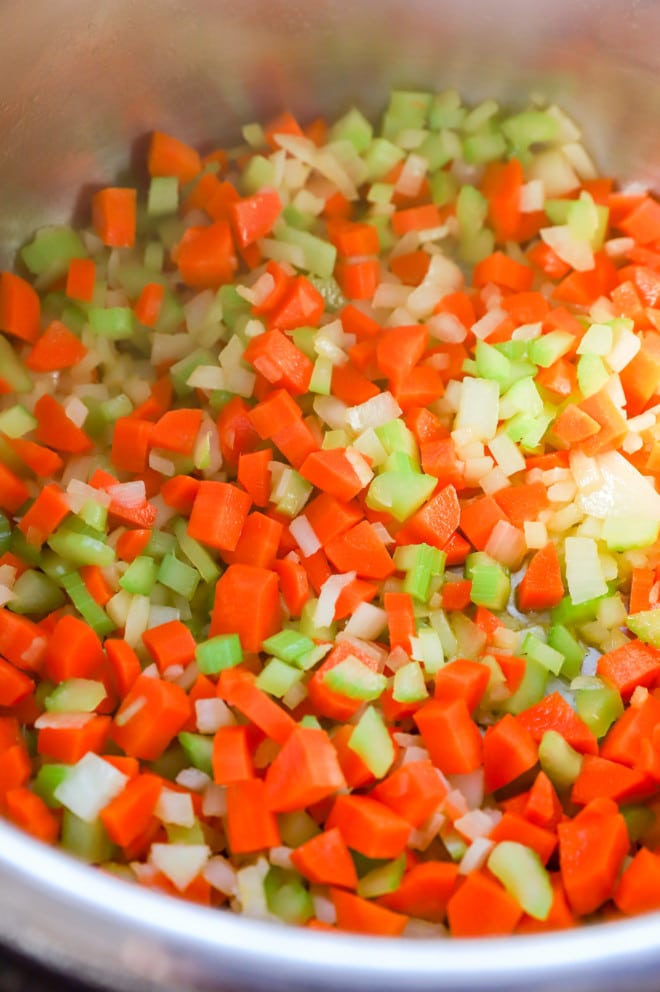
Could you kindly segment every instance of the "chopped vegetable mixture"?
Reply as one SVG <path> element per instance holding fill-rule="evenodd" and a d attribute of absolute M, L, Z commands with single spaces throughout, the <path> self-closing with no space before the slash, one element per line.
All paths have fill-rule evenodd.
<path fill-rule="evenodd" d="M 467 109 L 453 90 L 436 94 L 397 91 L 376 130 L 356 108 L 332 124 L 320 119 L 303 127 L 289 114 L 244 128 L 241 147 L 204 154 L 158 130 L 150 137 L 148 192 L 110 186 L 91 196 L 89 228 L 45 227 L 20 251 L 20 268 L 0 278 L 0 812 L 31 834 L 140 885 L 252 916 L 311 927 L 392 936 L 465 937 L 559 929 L 660 908 L 660 204 L 650 193 L 599 176 L 574 124 L 556 105 L 506 113 L 492 99 Z"/>

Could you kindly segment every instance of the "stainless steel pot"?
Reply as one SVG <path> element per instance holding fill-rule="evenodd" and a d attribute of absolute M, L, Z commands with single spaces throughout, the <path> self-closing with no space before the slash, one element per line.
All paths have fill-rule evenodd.
<path fill-rule="evenodd" d="M 1 0 L 0 13 L 0 263 L 10 264 L 17 245 L 38 225 L 85 210 L 85 185 L 115 179 L 155 125 L 195 142 L 234 140 L 242 123 L 289 107 L 304 118 L 343 110 L 352 102 L 376 112 L 391 85 L 438 87 L 455 84 L 469 100 L 491 95 L 516 105 L 533 90 L 557 100 L 576 114 L 603 170 L 660 186 L 660 3 L 655 0 L 461 0 L 232 0 Z M 78 864 L 0 823 L 0 939 L 47 963 L 116 989 L 161 988 L 182 992 L 336 990 L 509 990 L 574 992 L 657 989 L 660 982 L 660 914 L 543 937 L 463 942 L 400 942 L 336 936 L 267 925 L 157 897 Z"/>

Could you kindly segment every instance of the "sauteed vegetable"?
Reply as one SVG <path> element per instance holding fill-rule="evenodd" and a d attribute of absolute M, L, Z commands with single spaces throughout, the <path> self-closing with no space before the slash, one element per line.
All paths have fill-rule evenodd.
<path fill-rule="evenodd" d="M 467 937 L 554 929 L 660 908 L 660 492 L 660 204 L 650 192 L 599 176 L 574 123 L 555 105 L 507 112 L 490 100 L 467 109 L 456 94 L 396 91 L 376 130 L 359 110 L 303 125 L 290 114 L 244 128 L 241 146 L 202 153 L 160 130 L 150 137 L 147 191 L 111 186 L 92 195 L 88 228 L 43 227 L 22 250 L 17 270 L 0 278 L 0 811 L 35 836 L 133 882 L 214 907 L 310 927 L 386 935 Z"/>

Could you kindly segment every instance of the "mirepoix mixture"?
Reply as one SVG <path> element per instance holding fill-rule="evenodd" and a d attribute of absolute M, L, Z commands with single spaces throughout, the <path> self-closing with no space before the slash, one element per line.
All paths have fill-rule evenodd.
<path fill-rule="evenodd" d="M 240 148 L 199 151 L 158 130 L 150 138 L 148 190 L 108 186 L 90 197 L 88 227 L 44 226 L 23 248 L 15 271 L 0 275 L 0 813 L 31 834 L 137 884 L 236 913 L 321 929 L 442 938 L 548 931 L 660 908 L 660 424 L 660 204 L 649 191 L 599 176 L 574 123 L 555 105 L 508 112 L 490 100 L 468 109 L 455 94 L 396 91 L 376 128 L 355 108 L 334 122 L 299 122 L 288 112 L 264 126 L 247 125 Z"/>

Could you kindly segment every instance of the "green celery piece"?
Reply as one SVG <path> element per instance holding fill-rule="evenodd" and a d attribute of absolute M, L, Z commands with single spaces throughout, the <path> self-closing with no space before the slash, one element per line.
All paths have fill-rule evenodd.
<path fill-rule="evenodd" d="M 621 552 L 629 550 L 646 548 L 656 543 L 660 527 L 660 521 L 641 515 L 609 515 L 604 522 L 602 533 L 602 537 L 606 544 L 608 549 Z"/>
<path fill-rule="evenodd" d="M 194 389 L 187 385 L 187 381 L 194 370 L 201 365 L 215 365 L 217 361 L 216 355 L 208 349 L 200 348 L 195 350 L 172 365 L 169 371 L 173 386 L 177 397 L 181 399 L 192 394 Z"/>
<path fill-rule="evenodd" d="M 256 683 L 258 687 L 269 694 L 281 699 L 294 685 L 300 681 L 303 675 L 302 670 L 274 656 L 265 665 L 257 677 Z"/>
<path fill-rule="evenodd" d="M 79 678 L 73 678 L 61 682 L 44 700 L 45 709 L 50 712 L 63 713 L 92 713 L 107 695 L 105 687 L 101 681 Z"/>
<path fill-rule="evenodd" d="M 488 858 L 487 867 L 494 874 L 527 914 L 538 920 L 546 920 L 553 905 L 554 895 L 549 876 L 537 853 L 530 848 L 520 843 L 512 841 L 502 841 L 495 846 Z"/>
<path fill-rule="evenodd" d="M 207 550 L 197 541 L 187 533 L 187 522 L 180 518 L 173 522 L 172 528 L 180 549 L 183 554 L 200 575 L 203 581 L 207 583 L 215 583 L 220 576 L 220 569 Z"/>
<path fill-rule="evenodd" d="M 148 192 L 147 213 L 151 216 L 161 216 L 177 212 L 179 203 L 179 185 L 177 177 L 166 177 L 156 176 L 151 179 Z"/>
<path fill-rule="evenodd" d="M 193 597 L 200 580 L 199 573 L 189 565 L 180 561 L 172 554 L 167 554 L 162 559 L 157 576 L 157 581 L 162 585 L 170 589 L 189 600 Z"/>
<path fill-rule="evenodd" d="M 90 306 L 88 316 L 90 328 L 94 333 L 112 340 L 124 340 L 132 338 L 135 332 L 135 321 L 133 310 L 129 307 L 106 307 Z"/>
<path fill-rule="evenodd" d="M 499 106 L 495 100 L 488 98 L 471 108 L 468 112 L 462 123 L 462 130 L 466 133 L 476 133 L 485 125 L 489 122 L 493 122 L 499 112 Z"/>
<path fill-rule="evenodd" d="M 314 620 L 315 612 L 318 600 L 315 598 L 310 598 L 304 605 L 299 622 L 299 629 L 302 634 L 314 640 L 330 642 L 334 641 L 336 634 L 336 625 L 335 621 L 326 627 L 318 627 Z"/>
<path fill-rule="evenodd" d="M 626 624 L 630 631 L 634 634 L 642 641 L 655 647 L 660 647 L 660 609 L 656 608 L 627 615 Z"/>
<path fill-rule="evenodd" d="M 310 326 L 304 325 L 294 329 L 291 336 L 294 344 L 312 361 L 316 360 L 317 354 L 315 348 L 317 329 Z"/>
<path fill-rule="evenodd" d="M 9 550 L 11 546 L 12 534 L 11 524 L 7 516 L 0 512 L 0 554 L 3 554 Z"/>
<path fill-rule="evenodd" d="M 29 543 L 23 533 L 16 526 L 11 534 L 11 544 L 9 550 L 25 564 L 29 566 L 39 567 L 43 551 L 34 545 Z"/>
<path fill-rule="evenodd" d="M 384 178 L 398 162 L 404 158 L 406 153 L 395 144 L 383 137 L 375 137 L 362 155 L 368 171 L 368 178 L 371 182 Z"/>
<path fill-rule="evenodd" d="M 454 89 L 448 89 L 433 95 L 429 109 L 429 125 L 432 129 L 439 130 L 443 128 L 455 128 L 461 125 L 467 113 L 466 109 L 462 104 L 460 94 Z"/>
<path fill-rule="evenodd" d="M 152 558 L 143 555 L 137 557 L 132 561 L 119 581 L 121 588 L 131 593 L 146 596 L 150 595 L 157 579 L 158 569 L 156 563 Z"/>
<path fill-rule="evenodd" d="M 482 229 L 487 216 L 488 206 L 488 201 L 476 187 L 467 184 L 461 187 L 456 203 L 456 215 L 462 239 L 475 237 Z"/>
<path fill-rule="evenodd" d="M 99 404 L 98 410 L 98 414 L 107 425 L 112 425 L 121 417 L 128 416 L 133 412 L 134 406 L 130 399 L 124 394 L 119 395 Z"/>
<path fill-rule="evenodd" d="M 516 715 L 538 702 L 543 698 L 549 674 L 548 669 L 533 658 L 527 657 L 524 676 L 516 691 L 503 703 L 501 708 L 506 712 Z"/>
<path fill-rule="evenodd" d="M 432 200 L 437 206 L 445 206 L 451 203 L 456 199 L 459 189 L 459 180 L 449 171 L 440 169 L 430 177 L 431 194 Z M 456 155 L 452 154 L 451 159 L 460 156 L 460 141 L 456 137 L 456 143 L 458 147 L 458 152 Z"/>
<path fill-rule="evenodd" d="M 577 372 L 578 384 L 582 395 L 586 398 L 598 392 L 607 385 L 610 377 L 610 373 L 605 365 L 604 361 L 599 355 L 589 354 L 584 354 L 579 357 L 577 368 Z"/>
<path fill-rule="evenodd" d="M 574 335 L 557 330 L 548 333 L 529 342 L 528 352 L 530 360 L 542 368 L 547 368 L 551 366 L 570 350 L 575 341 Z"/>
<path fill-rule="evenodd" d="M 0 433 L 6 434 L 9 438 L 21 438 L 23 437 L 38 426 L 38 422 L 35 417 L 30 414 L 26 408 L 20 404 L 16 404 L 0 412 Z"/>
<path fill-rule="evenodd" d="M 324 356 L 319 356 L 314 363 L 314 367 L 308 388 L 309 392 L 319 395 L 330 395 L 331 389 L 332 373 L 334 367 L 330 359 Z"/>
<path fill-rule="evenodd" d="M 101 533 L 105 533 L 107 529 L 108 508 L 98 503 L 94 500 L 88 500 L 81 508 L 77 515 L 88 526 Z"/>
<path fill-rule="evenodd" d="M 485 129 L 465 138 L 463 144 L 463 155 L 467 163 L 478 165 L 487 163 L 501 158 L 506 148 L 506 142 L 503 136 L 497 131 Z"/>
<path fill-rule="evenodd" d="M 312 729 L 322 730 L 323 728 L 318 718 L 311 714 L 305 714 L 300 721 L 300 726 Z"/>
<path fill-rule="evenodd" d="M 620 806 L 620 811 L 625 821 L 631 843 L 635 844 L 643 840 L 645 834 L 654 827 L 656 820 L 656 814 L 648 806 L 635 804 Z"/>
<path fill-rule="evenodd" d="M 312 898 L 299 875 L 274 866 L 269 869 L 264 882 L 264 890 L 269 911 L 288 924 L 304 925 L 314 914 L 314 906 Z"/>
<path fill-rule="evenodd" d="M 214 675 L 227 668 L 234 667 L 242 662 L 243 654 L 239 636 L 235 633 L 218 635 L 196 645 L 195 659 L 200 672 L 205 675 Z"/>
<path fill-rule="evenodd" d="M 20 252 L 21 259 L 32 274 L 37 275 L 48 272 L 51 276 L 62 275 L 67 271 L 70 261 L 74 258 L 85 258 L 88 254 L 78 233 L 68 226 L 48 226 L 37 231 L 32 241 L 23 247 Z"/>
<path fill-rule="evenodd" d="M 291 629 L 284 629 L 263 641 L 262 646 L 263 651 L 291 664 L 298 664 L 299 660 L 315 648 L 314 641 L 303 635 L 299 631 Z"/>
<path fill-rule="evenodd" d="M 475 349 L 475 360 L 473 372 L 479 377 L 493 380 L 504 385 L 509 381 L 511 374 L 511 361 L 495 347 L 482 340 L 478 340 Z"/>
<path fill-rule="evenodd" d="M 202 827 L 198 819 L 195 819 L 194 823 L 189 827 L 173 824 L 165 824 L 168 843 L 177 844 L 204 845 L 206 840 Z"/>
<path fill-rule="evenodd" d="M 295 812 L 279 814 L 277 818 L 282 842 L 289 847 L 298 847 L 310 840 L 321 832 L 317 823 L 305 810 L 295 811 Z"/>
<path fill-rule="evenodd" d="M 620 695 L 613 686 L 597 680 L 601 684 L 593 687 L 576 689 L 575 696 L 577 714 L 599 739 L 605 735 L 612 725 L 624 712 L 624 708 Z"/>
<path fill-rule="evenodd" d="M 597 597 L 579 604 L 573 604 L 570 596 L 566 596 L 560 602 L 551 612 L 551 621 L 553 625 L 580 624 L 595 620 L 598 609 L 598 605 L 603 597 Z"/>
<path fill-rule="evenodd" d="M 241 191 L 246 195 L 251 195 L 257 192 L 265 186 L 273 186 L 275 179 L 275 167 L 273 163 L 262 154 L 252 156 L 240 175 L 240 185 Z"/>
<path fill-rule="evenodd" d="M 89 592 L 78 571 L 67 573 L 61 576 L 60 581 L 71 601 L 83 618 L 94 630 L 100 637 L 107 636 L 116 629 L 116 625 L 101 606 L 95 601 Z"/>
<path fill-rule="evenodd" d="M 502 400 L 501 418 L 508 419 L 516 413 L 521 413 L 533 418 L 542 414 L 544 409 L 543 401 L 534 380 L 531 376 L 515 382 L 507 391 Z"/>
<path fill-rule="evenodd" d="M 176 295 L 171 290 L 166 289 L 164 294 L 155 328 L 158 333 L 172 333 L 179 329 L 183 319 L 183 308 Z"/>
<path fill-rule="evenodd" d="M 333 312 L 343 308 L 348 302 L 334 276 L 324 277 L 312 274 L 308 277 L 310 281 L 318 291 L 323 298 L 328 311 Z"/>
<path fill-rule="evenodd" d="M 358 880 L 357 894 L 363 898 L 375 898 L 397 890 L 402 880 L 406 865 L 406 858 L 404 854 L 395 860 L 379 866 L 373 869 Z"/>
<path fill-rule="evenodd" d="M 47 547 L 42 550 L 40 566 L 42 571 L 56 582 L 61 585 L 63 576 L 68 575 L 75 571 L 74 566 L 64 560 Z"/>
<path fill-rule="evenodd" d="M 166 286 L 166 279 L 159 270 L 155 272 L 146 265 L 133 259 L 122 263 L 117 269 L 117 280 L 126 293 L 131 298 L 137 298 L 147 284 L 154 282 Z"/>
<path fill-rule="evenodd" d="M 467 265 L 475 265 L 488 255 L 493 252 L 495 245 L 495 238 L 493 232 L 488 228 L 483 227 L 472 235 L 466 236 L 461 236 L 459 241 L 458 254 L 461 261 Z"/>
<path fill-rule="evenodd" d="M 437 484 L 437 478 L 424 474 L 391 472 L 385 471 L 373 479 L 369 486 L 366 498 L 367 505 L 372 509 L 387 512 L 400 522 L 405 521 L 429 499 Z"/>
<path fill-rule="evenodd" d="M 115 553 L 112 547 L 97 537 L 77 532 L 72 529 L 72 524 L 67 521 L 56 530 L 49 538 L 47 543 L 53 551 L 76 566 L 95 565 L 106 567 L 114 563 Z"/>
<path fill-rule="evenodd" d="M 79 818 L 68 809 L 64 809 L 62 821 L 61 842 L 62 848 L 86 863 L 99 864 L 112 859 L 115 849 L 106 832 L 102 822 L 98 820 L 87 822 Z"/>
<path fill-rule="evenodd" d="M 556 623 L 552 625 L 548 633 L 548 645 L 563 655 L 564 661 L 561 670 L 561 674 L 570 680 L 580 674 L 585 651 L 564 625 Z"/>
<path fill-rule="evenodd" d="M 300 210 L 292 204 L 288 204 L 282 211 L 281 216 L 282 220 L 290 227 L 303 231 L 310 231 L 314 225 L 316 220 L 315 216 L 306 212 Z"/>
<path fill-rule="evenodd" d="M 467 557 L 465 565 L 465 576 L 472 581 L 471 597 L 472 602 L 492 610 L 503 610 L 507 604 L 511 589 L 510 579 L 504 568 L 487 554 L 483 552 L 475 552 Z"/>
<path fill-rule="evenodd" d="M 425 91 L 401 90 L 391 90 L 388 106 L 384 116 L 386 121 L 390 116 L 394 118 L 400 126 L 409 129 L 421 129 L 426 126 L 428 115 L 433 97 L 432 93 Z"/>
<path fill-rule="evenodd" d="M 16 580 L 12 590 L 13 594 L 7 605 L 14 612 L 19 614 L 44 615 L 59 609 L 64 603 L 65 599 L 59 587 L 51 578 L 40 571 L 27 568 Z"/>
<path fill-rule="evenodd" d="M 428 690 L 426 686 L 422 669 L 419 663 L 414 660 L 400 667 L 395 673 L 393 683 L 393 698 L 396 702 L 407 703 L 420 701 L 428 696 Z"/>
<path fill-rule="evenodd" d="M 501 130 L 515 153 L 527 151 L 532 145 L 542 144 L 555 141 L 559 134 L 559 123 L 556 118 L 544 111 L 532 110 L 526 110 L 506 118 L 501 125 Z"/>
<path fill-rule="evenodd" d="M 367 706 L 362 714 L 349 739 L 348 746 L 362 759 L 374 776 L 381 778 L 387 773 L 395 758 L 394 747 L 389 732 L 381 714 L 372 706 Z"/>
<path fill-rule="evenodd" d="M 300 512 L 308 500 L 313 490 L 313 486 L 296 471 L 292 469 L 287 474 L 287 482 L 282 493 L 277 495 L 276 510 L 286 516 L 292 518 L 296 517 Z"/>
<path fill-rule="evenodd" d="M 213 777 L 212 759 L 213 751 L 213 737 L 191 732 L 182 731 L 178 735 L 178 740 L 189 762 L 196 768 Z"/>
<path fill-rule="evenodd" d="M 17 393 L 29 392 L 33 387 L 33 382 L 31 376 L 23 364 L 15 350 L 4 335 L 0 334 L 0 368 L 2 372 L 2 379 Z"/>
<path fill-rule="evenodd" d="M 415 152 L 428 161 L 429 172 L 433 173 L 442 168 L 453 159 L 461 155 L 461 146 L 460 139 L 450 131 L 444 130 L 437 133 L 429 133 Z"/>
<path fill-rule="evenodd" d="M 542 641 L 542 640 L 531 633 L 527 633 L 522 644 L 522 652 L 526 657 L 531 658 L 538 662 L 546 668 L 554 675 L 558 675 L 563 668 L 565 661 L 563 654 Z"/>
<path fill-rule="evenodd" d="M 235 286 L 229 284 L 221 287 L 218 294 L 222 310 L 222 319 L 224 323 L 230 330 L 234 330 L 236 322 L 239 317 L 250 313 L 250 304 L 237 291 Z"/>
<path fill-rule="evenodd" d="M 150 557 L 161 558 L 168 554 L 176 552 L 177 540 L 174 535 L 162 530 L 153 530 L 149 541 L 145 549 L 145 554 Z"/>
<path fill-rule="evenodd" d="M 344 140 L 349 141 L 355 150 L 360 154 L 366 151 L 369 147 L 373 137 L 373 128 L 371 124 L 357 108 L 353 107 L 332 125 L 329 132 L 330 141 Z"/>
<path fill-rule="evenodd" d="M 419 474 L 421 470 L 417 459 L 404 452 L 399 451 L 395 451 L 388 455 L 382 466 L 379 466 L 378 470 L 379 474 L 390 472 L 401 474 Z"/>
<path fill-rule="evenodd" d="M 57 809 L 62 807 L 62 804 L 56 799 L 54 794 L 59 785 L 64 781 L 69 773 L 71 766 L 66 764 L 54 763 L 46 763 L 41 766 L 32 783 L 32 789 L 46 804 L 51 809 Z"/>
<path fill-rule="evenodd" d="M 562 735 L 556 731 L 550 729 L 543 736 L 539 745 L 538 757 L 541 767 L 551 780 L 556 789 L 561 792 L 570 788 L 578 777 L 582 764 L 583 757 L 570 746 Z"/>
<path fill-rule="evenodd" d="M 333 691 L 341 693 L 350 698 L 368 701 L 379 698 L 387 685 L 387 678 L 380 673 L 374 671 L 354 656 L 350 655 L 332 668 L 325 672 L 324 681 Z"/>
<path fill-rule="evenodd" d="M 302 249 L 307 271 L 323 278 L 332 277 L 336 260 L 336 248 L 328 241 L 306 231 L 299 230 L 283 223 L 278 223 L 274 233 L 276 239 L 285 243 L 297 246 Z"/>

